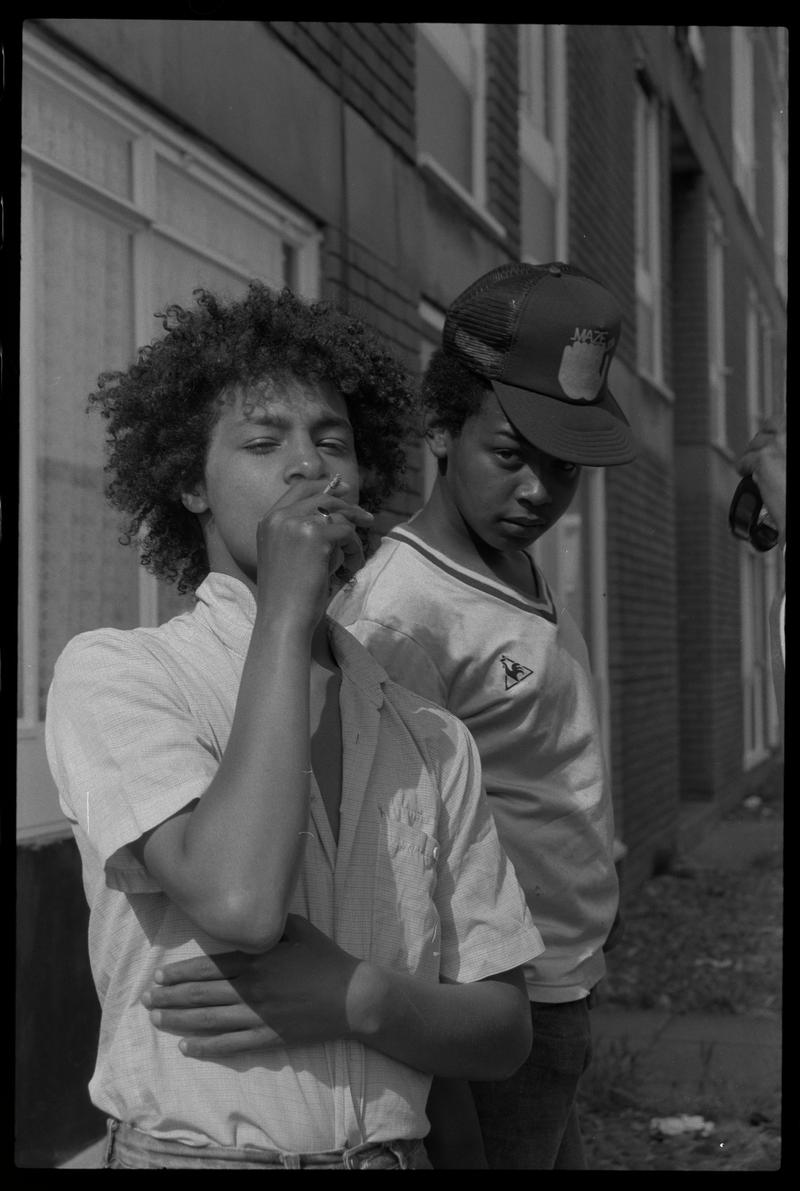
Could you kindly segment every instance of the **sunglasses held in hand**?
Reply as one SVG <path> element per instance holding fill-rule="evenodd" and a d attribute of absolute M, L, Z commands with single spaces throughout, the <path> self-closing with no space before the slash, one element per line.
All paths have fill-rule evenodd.
<path fill-rule="evenodd" d="M 776 545 L 779 535 L 778 530 L 772 525 L 764 508 L 760 491 L 752 476 L 747 475 L 741 480 L 734 493 L 729 512 L 729 523 L 731 531 L 736 538 L 747 541 L 759 552 L 766 552 Z"/>

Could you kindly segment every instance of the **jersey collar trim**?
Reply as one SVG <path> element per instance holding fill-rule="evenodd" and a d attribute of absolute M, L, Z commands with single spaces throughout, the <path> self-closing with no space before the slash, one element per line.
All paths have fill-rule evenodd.
<path fill-rule="evenodd" d="M 396 526 L 385 536 L 390 540 L 402 542 L 418 552 L 423 557 L 441 570 L 464 584 L 524 611 L 544 617 L 554 623 L 558 622 L 555 605 L 550 591 L 539 570 L 533 566 L 537 584 L 542 594 L 538 599 L 528 598 L 499 581 L 494 581 L 456 563 L 425 543 L 405 526 Z"/>

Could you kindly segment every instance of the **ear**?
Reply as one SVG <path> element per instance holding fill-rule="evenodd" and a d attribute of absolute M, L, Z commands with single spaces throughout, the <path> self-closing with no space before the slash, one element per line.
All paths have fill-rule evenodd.
<path fill-rule="evenodd" d="M 430 414 L 426 413 L 424 431 L 428 446 L 437 459 L 446 459 L 449 452 L 452 437 L 449 432 L 433 419 Z"/>
<path fill-rule="evenodd" d="M 185 508 L 189 511 L 198 515 L 208 511 L 209 506 L 204 485 L 200 482 L 194 489 L 181 493 L 181 500 Z"/>

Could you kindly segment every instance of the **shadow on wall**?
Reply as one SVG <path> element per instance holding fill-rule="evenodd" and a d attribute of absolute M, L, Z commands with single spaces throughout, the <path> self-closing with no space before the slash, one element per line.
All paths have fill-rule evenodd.
<path fill-rule="evenodd" d="M 93 1070 L 100 1019 L 99 1006 L 90 971 L 87 946 L 88 909 L 83 891 L 80 860 L 76 844 L 71 839 L 17 848 L 17 951 L 16 974 L 15 1122 L 16 1167 L 51 1169 L 103 1135 L 105 1120 L 89 1100 L 87 1086 Z"/>

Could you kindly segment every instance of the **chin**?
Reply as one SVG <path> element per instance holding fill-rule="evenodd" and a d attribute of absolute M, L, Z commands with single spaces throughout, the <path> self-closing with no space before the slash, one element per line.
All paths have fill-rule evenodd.
<path fill-rule="evenodd" d="M 547 527 L 539 527 L 534 530 L 522 530 L 518 533 L 510 532 L 501 535 L 497 544 L 496 548 L 505 551 L 511 549 L 524 550 L 531 546 L 540 538 Z"/>

